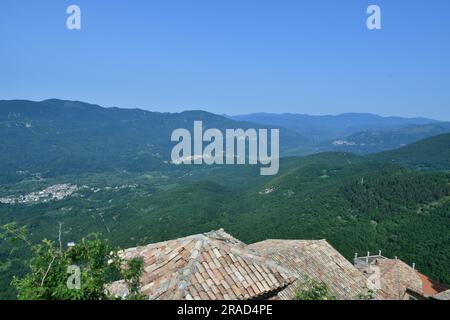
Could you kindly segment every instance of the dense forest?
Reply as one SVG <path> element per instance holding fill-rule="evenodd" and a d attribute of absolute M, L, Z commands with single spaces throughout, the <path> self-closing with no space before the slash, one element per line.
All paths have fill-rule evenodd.
<path fill-rule="evenodd" d="M 0 146 L 0 226 L 14 221 L 19 226 L 27 226 L 32 243 L 38 243 L 43 239 L 58 240 L 58 227 L 62 225 L 62 243 L 76 242 L 93 232 L 102 233 L 113 245 L 125 248 L 223 228 L 242 241 L 250 243 L 271 238 L 288 239 L 326 239 L 351 262 L 354 253 L 379 252 L 389 257 L 397 256 L 408 264 L 415 263 L 419 270 L 437 281 L 450 284 L 450 134 L 437 136 L 388 152 L 362 156 L 346 153 L 323 153 L 300 157 L 294 156 L 281 159 L 279 175 L 263 178 L 256 166 L 175 166 L 165 161 L 170 145 L 157 136 L 168 135 L 168 128 L 184 126 L 200 116 L 212 127 L 239 126 L 244 124 L 199 111 L 171 115 L 145 112 L 138 110 L 105 109 L 101 107 L 72 102 L 65 106 L 59 101 L 48 101 L 36 107 L 36 103 L 4 102 L 0 112 L 0 135 L 5 138 Z M 27 248 L 0 240 L 0 298 L 14 299 L 17 294 L 10 284 L 13 276 L 25 274 L 29 269 Z M 300 154 L 309 152 L 297 148 L 306 141 L 304 137 L 287 129 L 283 131 L 284 155 L 297 150 Z M 21 113 L 16 111 L 21 103 Z"/>
<path fill-rule="evenodd" d="M 126 247 L 155 242 L 202 232 L 223 228 L 245 242 L 250 243 L 270 238 L 295 239 L 326 239 L 350 260 L 356 252 L 362 253 L 382 250 L 386 256 L 398 256 L 409 264 L 416 263 L 419 270 L 438 281 L 450 283 L 449 265 L 450 261 L 450 174 L 443 172 L 423 172 L 385 164 L 349 154 L 330 153 L 300 158 L 288 158 L 283 161 L 283 170 L 278 177 L 258 179 L 258 170 L 246 168 L 204 168 L 197 173 L 184 178 L 159 175 L 147 177 L 120 174 L 100 177 L 90 176 L 78 181 L 79 177 L 64 177 L 74 183 L 95 185 L 94 189 L 83 189 L 67 199 L 31 205 L 0 205 L 1 223 L 15 221 L 20 225 L 27 225 L 35 242 L 46 237 L 56 241 L 58 222 L 63 222 L 63 238 L 65 242 L 75 241 L 92 232 L 101 232 L 115 245 Z M 3 294 L 11 298 L 15 295 L 8 285 L 12 275 L 27 269 L 21 250 L 10 253 L 11 248 L 5 244 L 0 247 Z M 135 187 L 108 188 L 100 184 L 128 185 L 132 181 L 139 181 Z"/>

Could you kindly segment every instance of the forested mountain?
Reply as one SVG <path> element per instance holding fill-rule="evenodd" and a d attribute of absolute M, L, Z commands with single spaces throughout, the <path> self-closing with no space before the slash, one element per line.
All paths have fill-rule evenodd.
<path fill-rule="evenodd" d="M 321 144 L 316 151 L 349 152 L 360 154 L 368 154 L 391 150 L 399 148 L 427 138 L 443 134 L 450 132 L 450 123 L 446 122 L 442 122 L 440 123 L 436 123 L 424 125 L 416 125 L 397 128 L 392 128 L 381 130 L 363 131 L 355 133 L 345 138 L 329 141 Z"/>
<path fill-rule="evenodd" d="M 409 263 L 416 263 L 419 270 L 436 280 L 450 284 L 450 172 L 450 134 L 437 136 L 394 151 L 367 156 L 361 156 L 348 153 L 324 153 L 302 157 L 289 157 L 281 159 L 279 175 L 262 177 L 257 166 L 220 166 L 176 167 L 164 161 L 170 149 L 171 128 L 191 127 L 194 120 L 204 120 L 207 126 L 220 128 L 261 126 L 253 123 L 238 122 L 197 110 L 173 115 L 137 110 L 108 109 L 77 102 L 52 100 L 39 103 L 19 101 L 0 102 L 0 166 L 3 177 L 0 183 L 0 225 L 12 222 L 29 227 L 32 242 L 43 238 L 58 241 L 58 225 L 62 223 L 62 242 L 76 241 L 92 232 L 102 232 L 115 246 L 128 247 L 224 228 L 238 238 L 249 243 L 269 238 L 294 239 L 326 239 L 350 260 L 356 252 L 376 252 L 381 249 L 388 256 L 397 256 Z M 13 247 L 5 242 L 0 242 L 0 298 L 14 298 L 14 291 L 9 284 L 13 276 L 27 271 L 28 261 L 23 249 L 12 251 Z M 285 152 L 302 146 L 302 136 L 284 128 Z"/>
<path fill-rule="evenodd" d="M 404 166 L 423 169 L 450 170 L 450 134 L 445 134 L 433 137 L 432 137 L 398 149 L 377 154 L 371 157 L 375 159 L 389 162 Z"/>
<path fill-rule="evenodd" d="M 194 120 L 202 120 L 205 128 L 231 129 L 236 128 L 266 128 L 270 126 L 246 122 L 239 122 L 202 111 L 189 111 L 175 114 L 151 112 L 135 109 L 103 108 L 99 106 L 73 101 L 47 100 L 42 102 L 22 101 L 0 101 L 0 136 L 2 140 L 0 147 L 0 183 L 19 181 L 22 177 L 17 173 L 27 171 L 49 177 L 67 174 L 78 174 L 90 172 L 107 172 L 117 170 L 139 171 L 146 170 L 171 170 L 167 163 L 170 159 L 170 151 L 174 144 L 169 140 L 174 129 L 183 128 L 193 131 Z M 294 155 L 308 153 L 308 140 L 288 129 L 281 128 L 280 135 L 281 153 L 295 149 Z"/>
<path fill-rule="evenodd" d="M 236 121 L 202 111 L 190 111 L 176 114 L 152 112 L 136 109 L 105 108 L 81 102 L 57 100 L 53 99 L 40 102 L 18 100 L 14 101 L 0 101 L 0 136 L 2 140 L 0 147 L 0 182 L 6 183 L 21 181 L 23 172 L 38 173 L 43 176 L 57 176 L 65 174 L 78 174 L 90 172 L 107 172 L 117 170 L 139 171 L 146 170 L 171 170 L 167 163 L 170 159 L 170 151 L 173 145 L 169 140 L 173 129 L 186 128 L 192 130 L 194 120 L 203 120 L 205 128 L 263 128 L 276 126 L 272 125 Z M 395 131 L 359 133 L 348 139 L 350 144 L 334 144 L 330 142 L 319 144 L 290 129 L 281 128 L 281 152 L 285 155 L 305 155 L 317 152 L 330 151 L 348 151 L 362 154 L 390 149 L 435 134 L 446 132 L 447 128 L 444 124 L 434 124 L 423 127 L 410 127 Z M 306 117 L 305 133 L 315 131 L 308 129 L 310 124 L 322 130 L 332 127 L 336 130 L 353 131 L 363 128 L 431 122 L 433 120 L 419 119 L 385 118 L 369 115 L 356 115 L 348 114 L 335 117 Z M 281 122 L 289 126 L 289 122 Z"/>

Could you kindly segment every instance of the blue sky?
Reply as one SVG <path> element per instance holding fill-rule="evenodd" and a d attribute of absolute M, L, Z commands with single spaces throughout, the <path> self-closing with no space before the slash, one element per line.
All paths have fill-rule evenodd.
<path fill-rule="evenodd" d="M 23 99 L 40 100 L 51 98 L 80 100 L 108 106 L 135 107 L 166 112 L 201 109 L 221 114 L 238 114 L 256 112 L 284 112 L 318 114 L 334 114 L 346 112 L 368 112 L 386 115 L 421 116 L 450 120 L 450 0 L 371 0 L 269 0 L 70 0 L 42 0 L 38 1 L 2 0 L 0 6 L 0 99 Z M 366 27 L 366 10 L 369 3 L 381 6 L 383 31 L 369 31 Z M 66 30 L 66 7 L 71 4 L 80 5 L 82 12 L 82 31 Z"/>

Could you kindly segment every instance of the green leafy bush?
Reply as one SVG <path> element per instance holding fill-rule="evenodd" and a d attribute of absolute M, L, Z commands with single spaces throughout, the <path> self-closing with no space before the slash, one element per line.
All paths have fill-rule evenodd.
<path fill-rule="evenodd" d="M 312 279 L 309 279 L 297 289 L 296 293 L 295 300 L 334 300 L 336 299 L 330 292 L 326 284 Z"/>
<path fill-rule="evenodd" d="M 2 227 L 0 237 L 14 242 L 18 240 L 24 241 L 31 251 L 30 268 L 29 272 L 23 277 L 14 277 L 12 284 L 17 290 L 19 300 L 101 300 L 116 299 L 105 290 L 107 284 L 120 279 L 124 279 L 129 287 L 129 299 L 140 299 L 140 277 L 143 267 L 143 261 L 138 259 L 125 261 L 117 255 L 118 250 L 109 245 L 108 240 L 104 239 L 97 233 L 84 238 L 75 246 L 64 249 L 60 240 L 57 246 L 53 241 L 45 240 L 38 244 L 34 245 L 27 239 L 25 227 L 18 227 L 14 224 L 9 224 Z"/>

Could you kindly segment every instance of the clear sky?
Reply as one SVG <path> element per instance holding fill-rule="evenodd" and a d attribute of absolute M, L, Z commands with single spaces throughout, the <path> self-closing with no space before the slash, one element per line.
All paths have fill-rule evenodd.
<path fill-rule="evenodd" d="M 170 112 L 193 109 L 201 109 L 221 114 L 239 114 L 257 112 L 284 112 L 318 114 L 334 114 L 346 112 L 368 112 L 386 115 L 419 116 L 450 120 L 450 1 L 443 0 L 147 0 L 0 0 L 0 99 L 22 99 L 41 100 L 49 98 L 80 100 L 108 106 L 131 107 Z M 66 8 L 71 4 L 80 5 L 82 13 L 82 30 L 72 32 L 66 28 Z M 382 10 L 382 31 L 369 31 L 366 26 L 368 4 L 378 4 Z"/>

